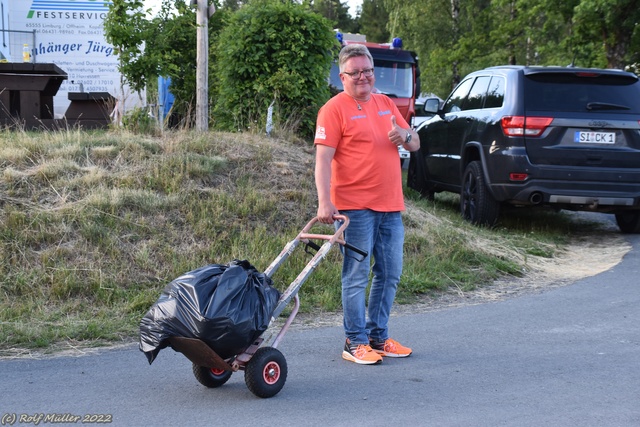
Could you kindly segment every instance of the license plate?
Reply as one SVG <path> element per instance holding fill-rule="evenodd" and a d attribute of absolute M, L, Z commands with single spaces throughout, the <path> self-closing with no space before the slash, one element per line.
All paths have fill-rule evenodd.
<path fill-rule="evenodd" d="M 609 144 L 615 144 L 615 138 L 616 134 L 612 132 L 594 132 L 576 131 L 574 135 L 574 142 L 579 143 Z"/>

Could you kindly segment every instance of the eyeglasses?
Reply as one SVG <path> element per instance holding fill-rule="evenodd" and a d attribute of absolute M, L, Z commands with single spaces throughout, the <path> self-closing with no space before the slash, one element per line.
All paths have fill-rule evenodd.
<path fill-rule="evenodd" d="M 341 73 L 347 75 L 352 78 L 350 79 L 356 80 L 360 79 L 361 74 L 368 78 L 373 76 L 374 74 L 374 70 L 373 68 L 369 68 L 360 71 L 348 72 Z"/>

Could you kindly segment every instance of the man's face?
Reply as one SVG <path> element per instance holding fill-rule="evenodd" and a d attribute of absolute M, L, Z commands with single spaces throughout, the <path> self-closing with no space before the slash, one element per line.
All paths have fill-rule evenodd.
<path fill-rule="evenodd" d="M 373 89 L 375 82 L 375 77 L 373 74 L 369 77 L 364 76 L 361 72 L 365 70 L 373 70 L 373 65 L 369 59 L 365 56 L 359 56 L 348 59 L 344 65 L 344 72 L 340 74 L 340 76 L 345 92 L 356 99 L 365 100 L 369 98 L 369 96 Z M 346 73 L 356 73 L 360 72 L 359 74 L 352 76 L 358 78 L 354 78 Z"/>

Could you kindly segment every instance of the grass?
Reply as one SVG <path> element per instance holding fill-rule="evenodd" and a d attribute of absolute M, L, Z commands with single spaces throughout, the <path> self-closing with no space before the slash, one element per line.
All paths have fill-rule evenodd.
<path fill-rule="evenodd" d="M 5 132 L 0 137 L 0 355 L 33 350 L 46 352 L 64 345 L 99 345 L 135 340 L 139 322 L 167 283 L 179 275 L 203 265 L 246 259 L 262 271 L 315 213 L 316 201 L 313 173 L 313 151 L 309 143 L 244 134 L 176 132 L 153 137 L 120 131 L 88 132 L 71 130 L 47 133 Z M 555 257 L 579 231 L 598 226 L 578 221 L 560 213 L 518 210 L 504 217 L 499 228 L 480 229 L 463 222 L 457 212 L 457 196 L 438 194 L 435 201 L 421 200 L 415 192 L 405 189 L 407 208 L 404 218 L 406 227 L 405 266 L 397 301 L 404 304 L 452 288 L 470 290 L 506 275 L 518 276 L 525 274 L 533 257 Z M 340 311 L 340 254 L 333 250 L 300 290 L 303 311 Z M 296 277 L 310 258 L 299 250 L 275 273 L 274 282 L 282 290 Z"/>

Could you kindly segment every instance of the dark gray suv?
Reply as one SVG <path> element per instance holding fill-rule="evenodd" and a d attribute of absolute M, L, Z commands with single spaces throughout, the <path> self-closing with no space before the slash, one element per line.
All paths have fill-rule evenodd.
<path fill-rule="evenodd" d="M 432 197 L 435 192 L 446 191 L 459 193 L 461 213 L 469 222 L 480 225 L 495 225 L 501 205 L 532 206 L 549 206 L 560 209 L 590 211 L 614 214 L 620 230 L 626 233 L 640 233 L 640 82 L 635 74 L 617 70 L 552 67 L 500 66 L 471 73 L 457 86 L 441 106 L 437 99 L 426 100 L 425 109 L 436 114 L 417 129 L 421 143 L 420 151 L 411 153 L 407 184 L 425 197 Z"/>

